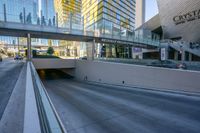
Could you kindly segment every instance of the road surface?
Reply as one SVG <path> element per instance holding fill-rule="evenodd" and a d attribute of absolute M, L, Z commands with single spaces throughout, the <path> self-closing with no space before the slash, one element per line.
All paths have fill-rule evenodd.
<path fill-rule="evenodd" d="M 163 92 L 154 91 L 135 88 L 114 87 L 112 86 L 101 85 L 78 82 L 65 76 L 61 72 L 48 70 L 49 71 L 39 71 L 40 75 L 54 105 L 65 127 L 69 133 L 200 133 L 200 97 L 196 96 L 187 95 Z"/>
<path fill-rule="evenodd" d="M 12 59 L 6 59 L 2 62 L 0 62 L 0 121 L 6 106 L 9 100 L 10 96 L 11 95 L 16 83 L 22 68 L 24 64 L 24 62 L 20 61 L 15 61 Z"/>

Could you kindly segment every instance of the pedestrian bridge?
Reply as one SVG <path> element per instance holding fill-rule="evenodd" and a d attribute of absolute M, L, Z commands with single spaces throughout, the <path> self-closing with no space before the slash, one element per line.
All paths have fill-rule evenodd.
<path fill-rule="evenodd" d="M 3 12 L 0 12 L 0 35 L 4 35 L 20 37 L 27 37 L 29 33 L 31 38 L 57 39 L 60 40 L 78 41 L 85 42 L 92 42 L 94 41 L 98 43 L 115 44 L 119 44 L 132 45 L 138 47 L 150 48 L 154 47 L 154 48 L 159 46 L 159 40 L 144 38 L 145 37 L 139 35 L 135 35 L 134 31 L 122 30 L 122 26 L 116 33 L 115 29 L 116 30 L 113 26 L 113 25 L 107 29 L 104 22 L 101 27 L 95 28 L 90 30 L 86 30 L 84 27 L 84 23 L 80 20 L 81 21 L 79 24 L 75 24 L 72 20 L 74 19 L 70 18 L 69 23 L 68 23 L 64 26 L 59 24 L 56 14 L 53 19 L 48 18 L 54 22 L 52 23 L 47 24 L 46 20 L 48 20 L 49 19 L 45 18 L 38 17 L 39 23 L 32 19 L 30 12 L 27 17 L 25 13 L 25 9 L 21 11 L 20 15 L 16 15 L 19 13 L 13 13 L 8 11 L 5 4 L 3 5 L 4 9 Z M 21 13 L 24 12 L 24 14 Z"/>
<path fill-rule="evenodd" d="M 32 39 L 33 38 L 56 39 L 61 40 L 77 41 L 86 42 L 93 42 L 95 39 L 95 42 L 111 44 L 119 44 L 132 45 L 137 47 L 150 48 L 154 47 L 154 48 L 159 46 L 159 41 L 157 40 L 153 40 L 140 37 L 136 37 L 132 35 L 128 36 L 129 35 L 121 36 L 123 35 L 116 36 L 111 34 L 99 33 L 92 31 L 86 31 L 82 29 L 68 28 L 51 26 L 37 25 L 31 24 L 27 24 L 15 22 L 0 21 L 0 35 L 4 35 L 22 37 L 27 37 L 27 34 L 30 34 Z"/>

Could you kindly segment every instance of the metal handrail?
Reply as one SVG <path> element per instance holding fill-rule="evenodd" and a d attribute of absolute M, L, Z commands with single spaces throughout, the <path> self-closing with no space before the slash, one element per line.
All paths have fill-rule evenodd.
<path fill-rule="evenodd" d="M 40 124 L 42 132 L 49 133 L 67 133 L 57 112 L 56 111 L 56 110 L 44 86 L 39 77 L 35 68 L 31 62 L 31 67 L 33 80 L 34 90 L 35 92 L 37 105 L 39 114 Z"/>

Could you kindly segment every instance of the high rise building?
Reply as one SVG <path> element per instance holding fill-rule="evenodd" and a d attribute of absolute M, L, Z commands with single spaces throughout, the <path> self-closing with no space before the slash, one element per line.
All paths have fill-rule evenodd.
<path fill-rule="evenodd" d="M 135 27 L 135 0 L 125 0 L 127 1 L 121 0 L 117 0 L 119 1 L 113 0 L 82 0 L 82 16 L 84 20 L 84 26 L 85 30 L 90 31 L 95 31 L 96 34 L 101 35 L 102 33 L 107 34 L 111 34 L 115 36 L 117 36 L 123 33 L 126 34 L 130 33 L 130 34 L 134 31 Z"/>
<path fill-rule="evenodd" d="M 71 21 L 74 30 L 75 27 L 76 28 L 80 28 L 81 24 L 81 0 L 54 0 L 54 3 L 55 11 L 58 15 L 58 23 L 59 27 L 69 27 Z"/>
<path fill-rule="evenodd" d="M 122 37 L 128 38 L 127 37 L 133 38 L 134 31 L 135 27 L 135 4 L 136 4 L 135 0 L 86 0 L 82 0 L 82 17 L 84 21 L 84 23 L 83 21 L 85 31 L 92 31 L 87 33 L 95 32 L 94 33 L 95 36 L 100 36 L 111 37 L 117 39 L 118 39 Z M 98 57 L 119 58 L 131 58 L 131 47 L 130 45 L 118 44 L 113 43 L 113 44 L 100 43 L 96 43 L 95 48 L 95 55 Z M 87 45 L 87 49 L 91 49 L 91 45 Z"/>
<path fill-rule="evenodd" d="M 136 0 L 136 22 L 135 27 L 137 28 L 142 25 L 145 21 L 145 0 Z"/>

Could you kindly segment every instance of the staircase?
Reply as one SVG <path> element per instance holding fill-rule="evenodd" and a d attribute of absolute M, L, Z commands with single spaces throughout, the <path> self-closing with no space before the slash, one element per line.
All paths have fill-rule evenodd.
<path fill-rule="evenodd" d="M 178 51 L 182 51 L 181 50 L 188 52 L 197 56 L 200 57 L 200 48 L 196 49 L 198 48 L 191 49 L 193 48 L 190 48 L 190 44 L 186 42 L 183 43 L 179 42 L 174 42 L 172 43 L 168 43 L 170 47 Z"/>

